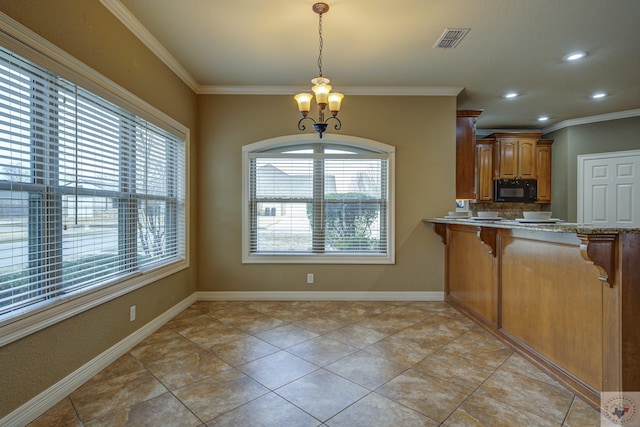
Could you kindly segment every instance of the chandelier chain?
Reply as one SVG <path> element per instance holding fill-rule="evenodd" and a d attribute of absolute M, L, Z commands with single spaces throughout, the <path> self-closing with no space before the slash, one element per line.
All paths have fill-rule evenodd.
<path fill-rule="evenodd" d="M 322 56 L 323 46 L 322 25 L 322 13 L 319 13 L 319 23 L 318 27 L 319 39 L 319 54 L 318 59 L 319 77 L 323 77 L 322 68 Z"/>

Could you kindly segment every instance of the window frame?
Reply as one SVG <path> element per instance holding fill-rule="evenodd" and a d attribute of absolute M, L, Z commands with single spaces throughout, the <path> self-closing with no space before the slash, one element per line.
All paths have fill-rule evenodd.
<path fill-rule="evenodd" d="M 173 259 L 147 265 L 135 271 L 123 274 L 101 283 L 97 286 L 88 286 L 72 292 L 60 298 L 35 303 L 27 308 L 18 309 L 0 317 L 0 347 L 109 301 L 190 267 L 189 239 L 190 233 L 189 209 L 190 187 L 190 130 L 177 121 L 105 77 L 6 15 L 0 13 L 0 45 L 34 63 L 110 102 L 120 107 L 184 141 L 184 200 L 180 204 L 184 212 L 184 224 L 178 224 L 184 236 L 176 236 L 181 256 Z"/>
<path fill-rule="evenodd" d="M 385 264 L 395 264 L 395 147 L 381 142 L 363 138 L 345 135 L 325 134 L 323 140 L 315 139 L 309 135 L 291 135 L 273 138 L 249 144 L 242 147 L 242 262 L 246 264 Z M 342 146 L 351 149 L 382 153 L 387 154 L 387 202 L 386 223 L 387 245 L 385 254 L 362 254 L 331 252 L 326 253 L 264 254 L 253 253 L 251 249 L 251 221 L 253 221 L 250 205 L 251 194 L 252 190 L 250 176 L 250 168 L 251 154 L 276 149 L 291 147 L 314 146 L 319 144 L 334 146 Z"/>

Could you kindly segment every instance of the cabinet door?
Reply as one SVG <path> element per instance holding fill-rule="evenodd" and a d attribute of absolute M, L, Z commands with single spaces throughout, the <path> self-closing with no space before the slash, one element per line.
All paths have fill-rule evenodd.
<path fill-rule="evenodd" d="M 493 202 L 493 144 L 488 143 L 486 144 L 477 144 L 477 173 L 478 193 L 477 202 Z"/>
<path fill-rule="evenodd" d="M 500 158 L 500 179 L 516 179 L 518 176 L 518 140 L 510 139 L 499 140 Z"/>
<path fill-rule="evenodd" d="M 537 201 L 544 203 L 551 203 L 551 155 L 552 151 L 550 145 L 539 145 L 536 147 L 537 161 L 537 173 L 538 177 L 537 186 Z"/>
<path fill-rule="evenodd" d="M 475 126 L 477 118 L 482 112 L 479 110 L 458 110 L 456 121 L 456 199 L 476 199 L 474 166 L 475 154 Z"/>
<path fill-rule="evenodd" d="M 537 161 L 536 154 L 536 140 L 531 139 L 531 140 L 524 139 L 518 141 L 518 169 L 517 178 L 522 179 L 537 179 L 536 170 L 536 165 Z"/>

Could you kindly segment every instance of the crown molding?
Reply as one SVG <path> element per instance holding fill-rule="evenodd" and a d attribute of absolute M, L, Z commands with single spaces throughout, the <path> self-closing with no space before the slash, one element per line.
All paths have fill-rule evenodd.
<path fill-rule="evenodd" d="M 193 91 L 197 93 L 199 84 L 189 73 L 169 52 L 119 0 L 100 0 L 101 3 L 118 19 L 148 48 L 168 67 Z"/>
<path fill-rule="evenodd" d="M 362 86 L 353 86 L 351 87 L 341 87 L 341 91 L 348 95 L 375 96 L 456 96 L 465 88 L 461 87 L 424 87 L 420 86 L 412 87 L 396 87 L 392 86 L 384 87 Z M 311 88 L 302 86 L 226 86 L 200 85 L 196 91 L 197 94 L 225 95 L 292 95 L 302 92 L 308 92 Z"/>
<path fill-rule="evenodd" d="M 568 127 L 605 121 L 608 121 L 622 119 L 640 116 L 640 109 L 635 109 L 610 113 L 599 115 L 573 119 L 563 121 L 541 130 L 545 134 L 549 133 Z"/>

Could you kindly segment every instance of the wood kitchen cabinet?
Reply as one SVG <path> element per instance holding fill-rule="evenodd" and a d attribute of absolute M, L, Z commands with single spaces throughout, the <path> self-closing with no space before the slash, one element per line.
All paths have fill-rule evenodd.
<path fill-rule="evenodd" d="M 478 139 L 476 142 L 476 177 L 477 193 L 476 202 L 492 202 L 494 194 L 494 140 L 490 139 Z"/>
<path fill-rule="evenodd" d="M 537 188 L 537 202 L 544 203 L 551 203 L 551 168 L 552 146 L 553 140 L 538 140 L 536 147 Z"/>
<path fill-rule="evenodd" d="M 499 179 L 537 179 L 537 167 L 536 145 L 542 133 L 495 133 L 490 136 L 496 140 L 495 146 L 499 171 Z"/>
<path fill-rule="evenodd" d="M 476 188 L 475 161 L 476 155 L 475 151 L 476 137 L 476 120 L 483 110 L 458 110 L 456 117 L 456 199 L 476 199 Z"/>

